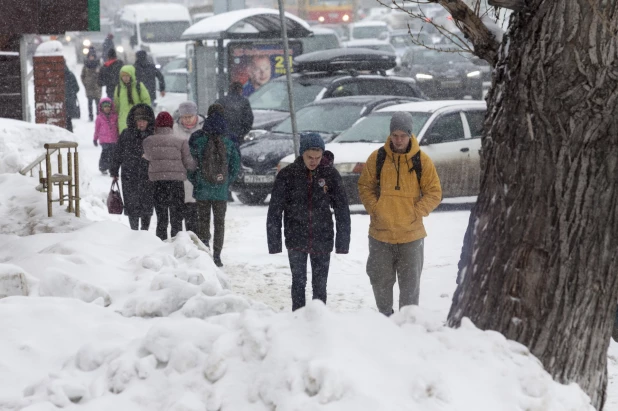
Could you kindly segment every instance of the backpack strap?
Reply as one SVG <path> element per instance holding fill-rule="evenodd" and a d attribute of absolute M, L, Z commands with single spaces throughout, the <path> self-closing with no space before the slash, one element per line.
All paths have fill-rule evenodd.
<path fill-rule="evenodd" d="M 379 197 L 380 189 L 380 184 L 381 172 L 387 155 L 384 147 L 380 147 L 377 154 L 376 165 L 376 173 L 377 191 Z M 411 158 L 412 162 L 412 169 L 408 170 L 410 172 L 414 171 L 416 175 L 419 186 L 419 190 L 421 186 L 422 168 L 421 155 L 421 149 Z"/>

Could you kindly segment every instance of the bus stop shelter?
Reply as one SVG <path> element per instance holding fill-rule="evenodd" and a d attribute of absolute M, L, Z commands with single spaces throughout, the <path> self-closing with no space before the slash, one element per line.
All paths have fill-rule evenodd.
<path fill-rule="evenodd" d="M 191 41 L 187 48 L 187 55 L 189 82 L 189 96 L 198 106 L 199 112 L 205 114 L 208 106 L 224 95 L 231 81 L 238 81 L 244 84 L 243 90 L 245 95 L 253 90 L 248 73 L 248 68 L 256 58 L 266 59 L 270 62 L 271 78 L 285 74 L 280 16 L 278 10 L 265 8 L 257 8 L 227 12 L 203 19 L 186 30 L 181 39 Z M 302 53 L 302 44 L 294 40 L 312 35 L 309 25 L 303 20 L 289 13 L 285 13 L 285 22 L 291 49 L 292 57 Z"/>

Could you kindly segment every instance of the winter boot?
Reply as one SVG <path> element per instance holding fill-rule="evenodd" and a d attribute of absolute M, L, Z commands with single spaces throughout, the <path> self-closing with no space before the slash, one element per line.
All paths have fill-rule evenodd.
<path fill-rule="evenodd" d="M 216 266 L 218 267 L 222 267 L 223 265 L 221 260 L 220 255 L 214 255 L 213 258 L 213 260 Z"/>

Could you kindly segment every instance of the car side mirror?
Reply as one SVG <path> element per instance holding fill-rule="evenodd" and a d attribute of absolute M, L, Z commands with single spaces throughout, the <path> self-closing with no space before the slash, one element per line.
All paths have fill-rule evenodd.
<path fill-rule="evenodd" d="M 402 67 L 400 66 L 396 66 L 396 68 L 395 66 L 393 70 L 394 72 L 395 73 L 400 73 L 402 71 Z"/>

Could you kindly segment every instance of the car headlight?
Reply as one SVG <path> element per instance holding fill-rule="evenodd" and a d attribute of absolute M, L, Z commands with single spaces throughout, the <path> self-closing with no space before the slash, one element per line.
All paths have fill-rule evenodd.
<path fill-rule="evenodd" d="M 479 77 L 481 74 L 481 72 L 477 70 L 478 71 L 472 71 L 474 72 L 467 73 L 467 77 L 470 78 Z"/>
<path fill-rule="evenodd" d="M 89 39 L 85 39 L 83 42 L 83 46 L 88 47 L 91 45 L 91 41 Z"/>
<path fill-rule="evenodd" d="M 365 165 L 365 163 L 340 163 L 334 165 L 335 169 L 340 173 L 350 174 L 351 173 L 360 174 L 362 171 Z"/>
<path fill-rule="evenodd" d="M 89 53 L 89 49 L 87 48 L 83 48 L 82 52 L 85 56 L 86 55 Z"/>
<path fill-rule="evenodd" d="M 416 79 L 422 80 L 433 79 L 433 76 L 431 75 L 420 73 L 419 73 L 415 75 Z"/>
<path fill-rule="evenodd" d="M 255 130 L 250 130 L 250 132 L 245 136 L 244 140 L 246 141 L 250 141 L 260 137 L 268 132 L 267 130 L 257 129 Z"/>
<path fill-rule="evenodd" d="M 66 35 L 65 38 L 66 41 L 69 42 L 71 41 L 71 37 L 70 35 Z"/>
<path fill-rule="evenodd" d="M 122 53 L 124 52 L 124 48 L 121 46 L 117 46 L 116 49 L 117 52 Z"/>
<path fill-rule="evenodd" d="M 291 164 L 290 162 L 280 161 L 277 166 L 277 173 L 282 169 L 290 165 Z"/>

